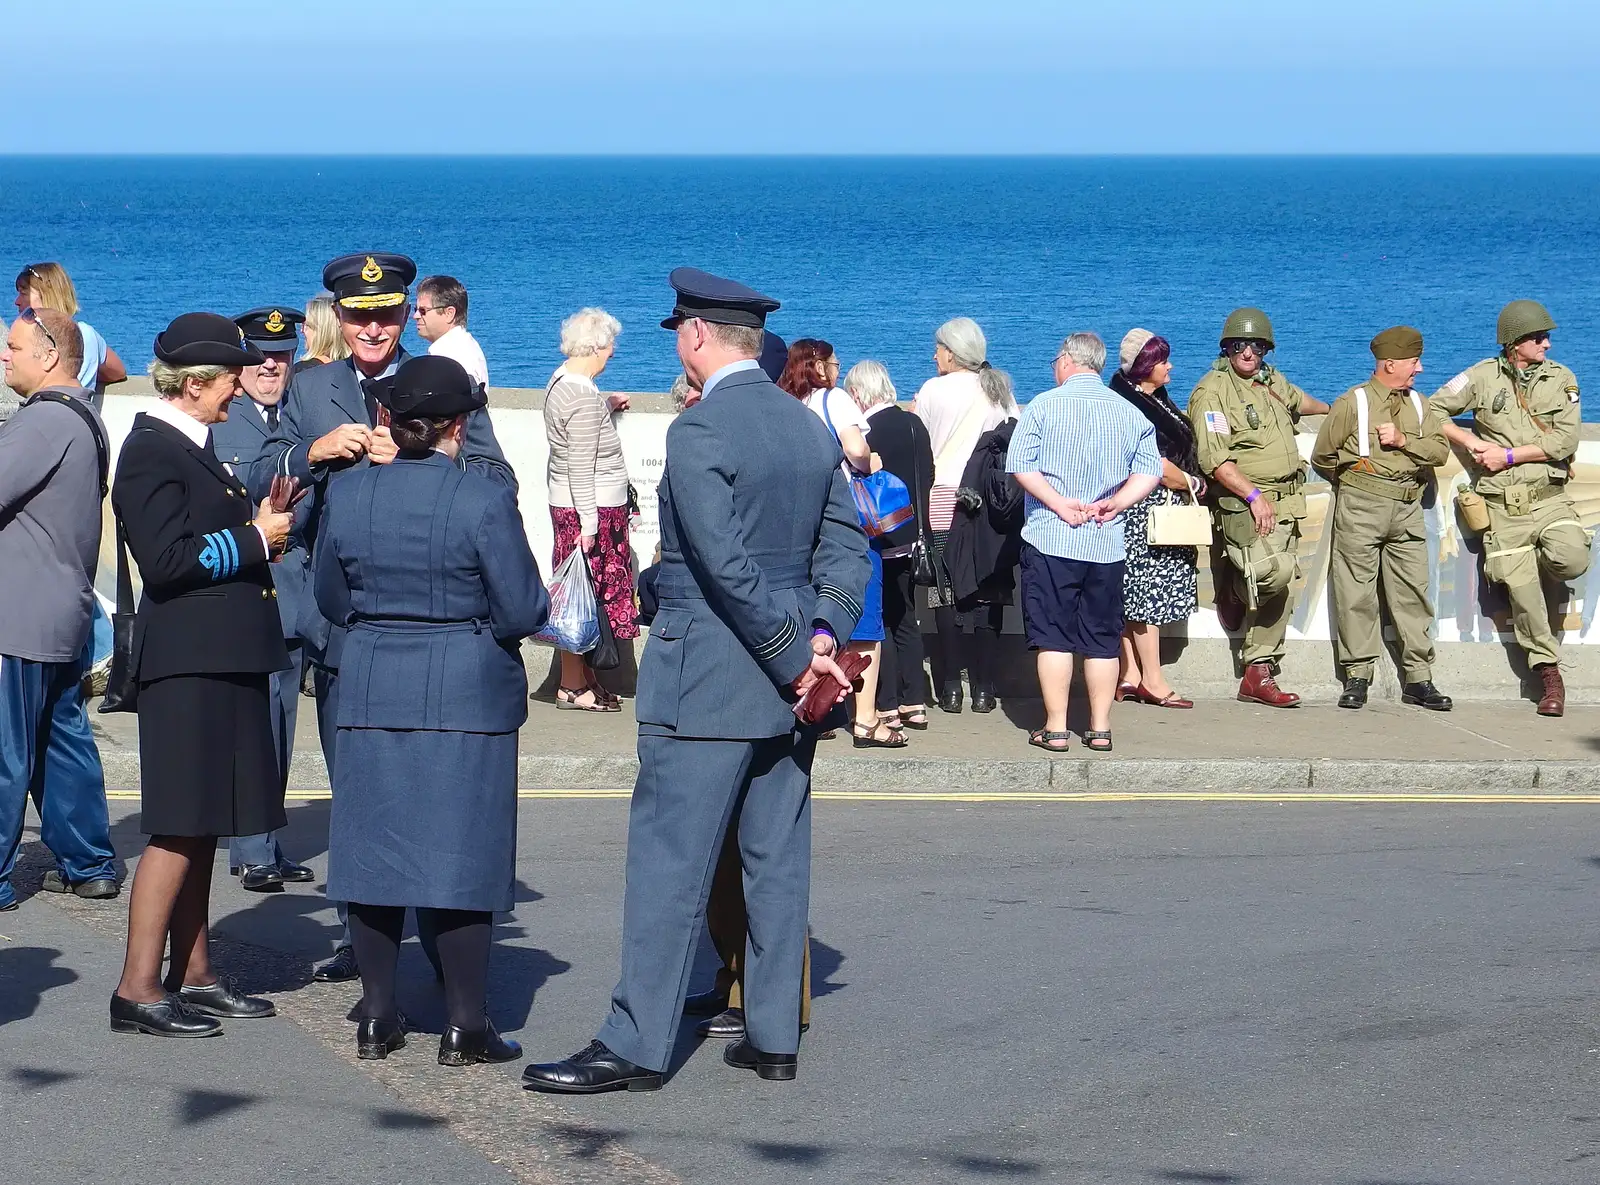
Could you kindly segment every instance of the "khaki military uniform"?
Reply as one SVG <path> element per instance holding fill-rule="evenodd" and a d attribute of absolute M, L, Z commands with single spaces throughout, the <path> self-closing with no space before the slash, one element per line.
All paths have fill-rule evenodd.
<path fill-rule="evenodd" d="M 1241 378 L 1224 358 L 1218 360 L 1192 393 L 1188 410 L 1195 434 L 1200 468 L 1208 476 L 1230 459 L 1274 505 L 1277 523 L 1268 536 L 1259 536 L 1248 503 L 1219 488 L 1214 501 L 1215 527 L 1246 610 L 1241 661 L 1246 665 L 1267 660 L 1275 664 L 1283 657 L 1288 622 L 1293 608 L 1293 583 L 1298 573 L 1297 554 L 1301 522 L 1306 515 L 1305 470 L 1295 443 L 1295 430 L 1306 393 L 1268 366 L 1250 379 Z"/>
<path fill-rule="evenodd" d="M 1520 463 L 1500 472 L 1479 474 L 1473 487 L 1486 501 L 1490 524 L 1484 539 L 1485 577 L 1506 587 L 1516 638 L 1532 666 L 1557 663 L 1559 657 L 1540 578 L 1541 570 L 1560 582 L 1574 579 L 1586 572 L 1590 563 L 1589 541 L 1565 485 L 1579 440 L 1581 409 L 1577 378 L 1567 367 L 1547 360 L 1524 372 L 1520 383 L 1504 356 L 1483 360 L 1454 378 L 1432 397 L 1430 405 L 1446 418 L 1472 411 L 1475 432 L 1484 441 L 1507 448 L 1538 445 L 1550 461 Z"/>
<path fill-rule="evenodd" d="M 1404 683 L 1431 682 L 1434 650 L 1431 632 L 1434 615 L 1428 592 L 1429 561 L 1422 502 L 1434 468 L 1449 459 L 1449 445 L 1443 433 L 1443 416 L 1410 390 L 1392 390 L 1374 380 L 1350 390 L 1335 401 L 1318 434 L 1310 462 L 1336 486 L 1330 578 L 1336 627 L 1335 652 L 1347 678 L 1371 680 L 1382 649 L 1379 586 L 1399 640 Z M 1406 435 L 1403 449 L 1381 446 L 1376 429 L 1389 422 Z M 1362 440 L 1360 403 L 1363 391 L 1367 410 L 1365 448 Z"/>

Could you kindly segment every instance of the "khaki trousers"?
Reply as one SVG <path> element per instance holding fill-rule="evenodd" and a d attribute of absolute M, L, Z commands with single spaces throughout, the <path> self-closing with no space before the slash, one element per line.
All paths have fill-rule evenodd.
<path fill-rule="evenodd" d="M 727 994 L 730 1008 L 743 1008 L 743 983 L 742 970 L 747 934 L 747 921 L 742 870 L 737 835 L 738 827 L 736 817 L 730 823 L 713 877 L 706 912 L 706 921 L 713 944 L 723 964 L 716 975 L 716 990 Z M 811 1000 L 811 961 L 808 935 L 805 945 L 800 998 L 800 1024 L 810 1024 Z"/>
<path fill-rule="evenodd" d="M 1243 620 L 1244 634 L 1239 660 L 1245 665 L 1263 661 L 1278 664 L 1285 652 L 1286 633 L 1294 602 L 1293 585 L 1298 566 L 1299 521 L 1292 517 L 1279 517 L 1271 534 L 1264 537 L 1257 535 L 1251 513 L 1219 510 L 1219 526 L 1237 595 L 1246 608 Z"/>
<path fill-rule="evenodd" d="M 1497 502 L 1488 501 L 1490 527 L 1484 538 L 1485 574 L 1488 580 L 1503 585 L 1510 604 L 1515 637 L 1532 666 L 1559 662 L 1558 642 L 1552 627 L 1540 577 L 1542 572 L 1561 582 L 1575 579 L 1589 570 L 1589 542 L 1570 495 L 1562 493 L 1533 504 L 1526 515 L 1512 516 Z"/>
<path fill-rule="evenodd" d="M 1335 654 L 1347 678 L 1373 679 L 1376 662 L 1382 651 L 1379 590 L 1399 638 L 1404 682 L 1413 683 L 1431 680 L 1435 649 L 1430 635 L 1434 616 L 1428 593 L 1429 559 L 1421 501 L 1408 503 L 1342 485 L 1337 493 L 1333 519 L 1330 576 L 1336 623 Z"/>

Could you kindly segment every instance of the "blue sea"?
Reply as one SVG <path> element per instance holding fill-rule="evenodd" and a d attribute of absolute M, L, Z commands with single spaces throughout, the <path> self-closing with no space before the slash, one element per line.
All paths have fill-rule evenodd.
<path fill-rule="evenodd" d="M 992 364 L 1011 371 L 1022 398 L 1050 386 L 1050 362 L 1066 332 L 1093 328 L 1115 348 L 1126 329 L 1142 324 L 1173 341 L 1176 393 L 1182 400 L 1213 357 L 1222 318 L 1241 303 L 1263 306 L 1277 327 L 1277 365 L 1314 394 L 1330 398 L 1370 372 L 1369 337 L 1390 323 L 1414 323 L 1427 334 L 1428 389 L 1494 350 L 1494 318 L 1504 301 L 1524 296 L 1544 300 L 1560 325 L 1552 354 L 1578 371 L 1591 419 L 1600 410 L 1600 158 L 955 158 L 9 158 L 0 158 L 0 213 L 7 278 L 28 261 L 59 259 L 74 277 L 87 318 L 138 372 L 149 362 L 151 338 L 174 314 L 202 308 L 232 314 L 259 304 L 302 302 L 318 290 L 322 263 L 346 251 L 393 250 L 413 255 L 422 271 L 455 274 L 471 292 L 471 328 L 485 347 L 495 385 L 541 386 L 556 363 L 560 319 L 585 304 L 607 307 L 625 326 L 606 387 L 664 391 L 677 371 L 671 336 L 656 325 L 673 304 L 666 273 L 682 263 L 737 277 L 784 302 L 770 325 L 784 337 L 824 336 L 847 365 L 865 357 L 885 361 L 904 398 L 932 373 L 932 331 L 949 316 L 971 315 L 987 330 Z"/>

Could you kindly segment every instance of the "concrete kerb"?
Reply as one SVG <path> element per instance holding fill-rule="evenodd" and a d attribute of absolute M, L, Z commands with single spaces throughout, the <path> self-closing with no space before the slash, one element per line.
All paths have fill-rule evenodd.
<path fill-rule="evenodd" d="M 1421 761 L 1354 759 L 1184 759 L 1076 757 L 1004 760 L 822 757 L 815 764 L 816 790 L 910 795 L 1105 794 L 1295 794 L 1499 795 L 1600 793 L 1600 761 Z M 519 760 L 519 787 L 524 790 L 617 791 L 633 787 L 638 760 L 625 754 L 526 754 Z M 116 749 L 102 752 L 107 788 L 135 792 L 140 784 L 137 750 Z M 327 769 L 318 753 L 298 753 L 291 771 L 290 790 L 315 793 L 329 790 Z"/>

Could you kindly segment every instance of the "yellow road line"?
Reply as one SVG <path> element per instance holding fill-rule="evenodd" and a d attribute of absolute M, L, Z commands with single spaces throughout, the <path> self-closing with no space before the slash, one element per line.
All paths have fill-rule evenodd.
<path fill-rule="evenodd" d="M 1415 792 L 1411 793 L 1342 793 L 1306 791 L 1274 792 L 1008 792 L 989 793 L 818 791 L 813 796 L 819 800 L 868 802 L 1021 803 L 1095 804 L 1158 802 L 1189 803 L 1317 803 L 1384 804 L 1419 803 L 1462 805 L 1486 804 L 1553 804 L 1600 805 L 1600 794 L 1475 794 Z M 526 789 L 518 791 L 518 798 L 580 800 L 629 799 L 631 791 L 623 789 Z M 290 801 L 319 801 L 331 799 L 329 790 L 290 790 L 286 796 Z M 137 791 L 108 790 L 108 800 L 138 800 Z"/>

